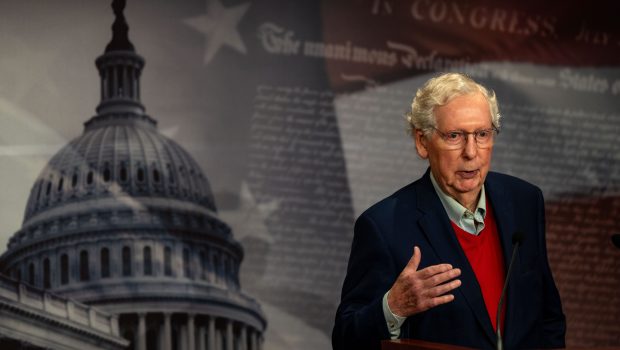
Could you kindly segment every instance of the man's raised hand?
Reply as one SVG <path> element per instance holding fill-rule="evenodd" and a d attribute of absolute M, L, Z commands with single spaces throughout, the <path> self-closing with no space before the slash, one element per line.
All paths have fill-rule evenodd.
<path fill-rule="evenodd" d="M 460 269 L 454 268 L 449 264 L 442 264 L 434 265 L 418 270 L 421 259 L 421 250 L 416 246 L 412 257 L 398 277 L 388 294 L 388 305 L 393 314 L 404 317 L 425 311 L 436 306 L 450 302 L 455 299 L 453 294 L 446 294 L 461 285 L 461 281 L 455 278 L 461 274 Z"/>

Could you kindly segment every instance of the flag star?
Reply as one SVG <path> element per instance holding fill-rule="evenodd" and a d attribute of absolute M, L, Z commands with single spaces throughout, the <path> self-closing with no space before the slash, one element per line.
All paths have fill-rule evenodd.
<path fill-rule="evenodd" d="M 244 181 L 241 185 L 239 196 L 240 204 L 238 208 L 226 210 L 219 210 L 219 216 L 232 228 L 234 236 L 237 240 L 241 240 L 247 237 L 252 237 L 263 241 L 269 244 L 273 243 L 274 239 L 266 224 L 266 219 L 280 207 L 280 201 L 276 200 L 270 200 L 259 204 L 250 189 L 248 183 Z"/>
<path fill-rule="evenodd" d="M 211 61 L 223 45 L 227 45 L 236 50 L 244 54 L 246 53 L 246 48 L 240 35 L 236 27 L 250 6 L 250 3 L 241 4 L 233 7 L 227 8 L 222 5 L 219 0 L 207 0 L 207 14 L 190 18 L 184 20 L 184 23 L 205 35 L 206 43 L 204 58 L 204 63 L 207 64 Z"/>

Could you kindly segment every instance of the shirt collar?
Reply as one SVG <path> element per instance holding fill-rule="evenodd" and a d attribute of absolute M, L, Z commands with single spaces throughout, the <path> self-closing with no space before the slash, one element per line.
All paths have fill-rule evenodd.
<path fill-rule="evenodd" d="M 475 212 L 473 213 L 466 208 L 453 198 L 445 193 L 439 186 L 431 171 L 430 175 L 431 181 L 436 192 L 450 220 L 457 224 L 461 228 L 470 233 L 477 234 L 482 230 L 485 216 L 486 214 L 486 206 L 485 185 L 482 186 L 480 195 Z"/>

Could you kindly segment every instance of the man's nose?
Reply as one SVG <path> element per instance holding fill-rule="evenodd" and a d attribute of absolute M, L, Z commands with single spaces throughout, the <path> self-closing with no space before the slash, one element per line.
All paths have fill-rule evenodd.
<path fill-rule="evenodd" d="M 478 148 L 475 138 L 474 134 L 466 134 L 465 137 L 465 144 L 464 148 L 463 153 L 467 158 L 473 158 L 476 156 Z"/>

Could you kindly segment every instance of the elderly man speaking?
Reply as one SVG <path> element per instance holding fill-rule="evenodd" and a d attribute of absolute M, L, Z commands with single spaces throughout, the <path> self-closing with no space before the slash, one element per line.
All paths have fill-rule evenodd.
<path fill-rule="evenodd" d="M 489 171 L 493 146 L 501 125 L 495 93 L 459 73 L 446 73 L 431 79 L 415 94 L 408 120 L 418 155 L 429 162 L 429 168 L 421 178 L 372 206 L 357 219 L 347 272 L 332 337 L 333 349 L 379 349 L 381 339 L 410 338 L 483 349 L 494 348 L 503 343 L 506 349 L 564 348 L 565 320 L 560 299 L 547 259 L 543 194 L 539 188 L 515 177 Z M 511 261 L 512 269 L 504 300 L 501 304 L 500 299 Z"/>

